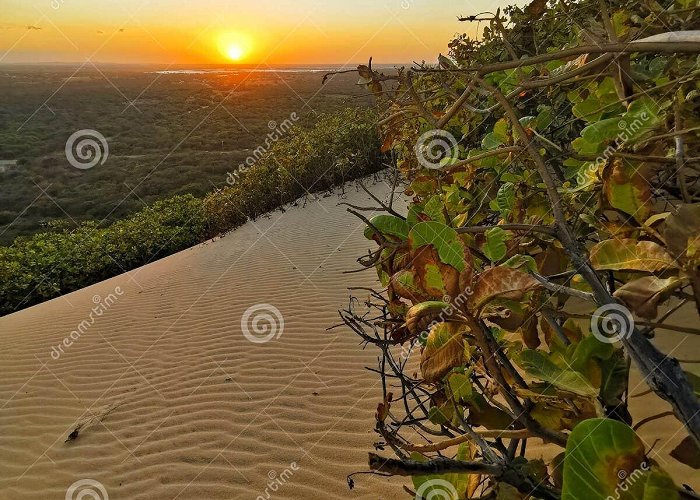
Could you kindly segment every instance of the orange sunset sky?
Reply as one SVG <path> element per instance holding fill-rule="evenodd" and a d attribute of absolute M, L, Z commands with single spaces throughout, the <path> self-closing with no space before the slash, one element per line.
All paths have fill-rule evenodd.
<path fill-rule="evenodd" d="M 364 61 L 371 54 L 379 64 L 422 60 L 433 61 L 439 52 L 446 53 L 448 40 L 457 32 L 476 33 L 476 24 L 457 22 L 457 16 L 489 11 L 511 2 L 486 0 L 458 1 L 438 0 L 60 0 L 0 0 L 0 63 L 82 62 L 88 59 L 93 62 L 194 64 L 233 62 L 251 64 L 352 64 Z"/>

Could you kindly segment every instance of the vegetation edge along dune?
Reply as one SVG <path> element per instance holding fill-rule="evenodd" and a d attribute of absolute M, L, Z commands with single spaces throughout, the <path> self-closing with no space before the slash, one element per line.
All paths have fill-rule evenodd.
<path fill-rule="evenodd" d="M 159 201 L 126 218 L 104 227 L 93 221 L 82 223 L 78 228 L 68 229 L 57 223 L 49 230 L 27 237 L 18 237 L 11 246 L 0 247 L 0 314 L 7 314 L 87 286 L 195 245 L 240 226 L 248 220 L 280 207 L 308 193 L 322 191 L 382 169 L 382 159 L 373 111 L 362 108 L 348 108 L 336 113 L 320 115 L 314 125 L 309 127 L 294 127 L 249 168 L 229 178 L 229 185 L 202 198 L 191 195 L 179 195 Z"/>

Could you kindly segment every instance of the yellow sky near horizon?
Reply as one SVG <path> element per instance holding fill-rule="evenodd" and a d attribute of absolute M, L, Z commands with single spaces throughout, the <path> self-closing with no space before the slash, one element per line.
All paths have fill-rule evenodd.
<path fill-rule="evenodd" d="M 457 16 L 495 10 L 508 2 L 500 0 L 451 1 L 447 0 L 258 0 L 254 2 L 233 0 L 0 0 L 0 63 L 27 62 L 94 62 L 190 64 L 235 62 L 253 64 L 353 64 L 364 61 L 371 55 L 379 63 L 409 62 L 415 60 L 434 61 L 440 52 L 447 53 L 447 42 L 458 32 L 475 32 L 477 25 L 458 22 Z"/>

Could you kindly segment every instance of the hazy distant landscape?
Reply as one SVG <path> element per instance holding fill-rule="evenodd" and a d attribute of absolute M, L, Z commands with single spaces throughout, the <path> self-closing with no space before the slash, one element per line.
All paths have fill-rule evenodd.
<path fill-rule="evenodd" d="M 299 124 L 311 123 L 318 113 L 335 111 L 346 106 L 367 106 L 371 100 L 366 89 L 356 85 L 357 75 L 338 75 L 321 86 L 322 74 L 329 66 L 236 68 L 231 66 L 93 66 L 88 64 L 81 68 L 69 65 L 0 65 L 0 244 L 10 244 L 16 236 L 33 234 L 52 220 L 63 220 L 70 227 L 83 220 L 115 221 L 155 201 L 176 194 L 202 195 L 225 184 L 226 175 L 263 143 L 267 134 L 294 112 L 300 117 Z M 67 161 L 64 149 L 69 136 L 80 129 L 97 129 L 109 142 L 109 155 L 105 163 L 88 170 L 75 169 Z"/>

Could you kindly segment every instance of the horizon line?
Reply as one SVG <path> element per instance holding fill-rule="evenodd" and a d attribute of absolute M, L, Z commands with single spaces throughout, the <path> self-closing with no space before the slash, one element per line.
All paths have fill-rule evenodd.
<path fill-rule="evenodd" d="M 354 66 L 366 64 L 366 61 L 358 62 L 347 62 L 343 63 L 337 62 L 305 63 L 298 62 L 292 63 L 253 63 L 207 62 L 194 63 L 188 62 L 181 63 L 163 62 L 143 62 L 139 61 L 129 62 L 91 61 L 14 61 L 8 62 L 0 61 L 0 66 L 25 65 L 83 65 L 87 64 L 100 65 L 138 65 L 142 66 L 153 65 L 188 66 L 239 66 L 254 66 L 258 67 L 271 66 L 339 66 L 343 67 L 348 66 Z M 383 66 L 412 65 L 416 62 L 396 62 L 378 63 L 373 60 L 373 67 Z"/>

